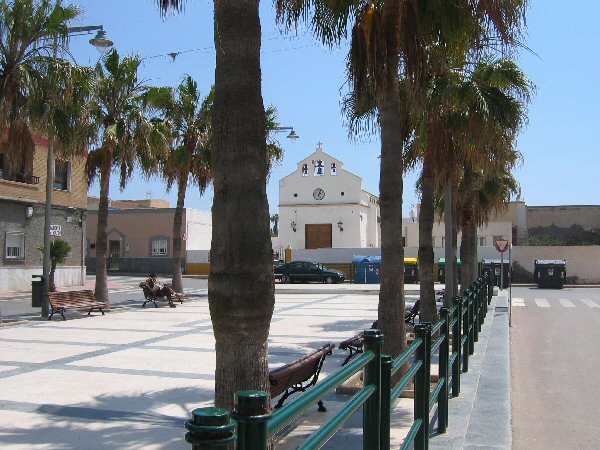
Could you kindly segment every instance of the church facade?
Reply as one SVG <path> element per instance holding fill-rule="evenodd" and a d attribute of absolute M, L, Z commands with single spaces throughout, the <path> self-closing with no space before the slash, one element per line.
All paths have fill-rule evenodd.
<path fill-rule="evenodd" d="M 274 239 L 274 246 L 289 246 L 293 249 L 380 247 L 380 228 L 379 197 L 362 189 L 362 178 L 344 169 L 343 162 L 324 152 L 320 143 L 316 151 L 299 162 L 295 171 L 280 180 L 279 185 L 279 236 Z"/>

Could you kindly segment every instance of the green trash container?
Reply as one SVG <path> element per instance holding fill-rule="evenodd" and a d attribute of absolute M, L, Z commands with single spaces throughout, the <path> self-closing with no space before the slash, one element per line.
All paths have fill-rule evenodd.
<path fill-rule="evenodd" d="M 41 275 L 32 275 L 33 280 L 32 283 L 32 307 L 42 307 L 44 296 L 44 277 Z M 35 278 L 39 278 L 39 280 L 35 280 Z"/>
<path fill-rule="evenodd" d="M 562 289 L 566 280 L 566 260 L 534 260 L 534 280 L 537 284 L 539 288 L 553 288 Z"/>

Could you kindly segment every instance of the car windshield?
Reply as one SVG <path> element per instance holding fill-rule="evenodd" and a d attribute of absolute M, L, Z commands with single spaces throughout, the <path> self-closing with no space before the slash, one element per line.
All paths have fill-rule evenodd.
<path fill-rule="evenodd" d="M 323 264 L 322 263 L 318 263 L 318 267 L 319 266 L 321 270 L 329 270 L 329 268 Z"/>

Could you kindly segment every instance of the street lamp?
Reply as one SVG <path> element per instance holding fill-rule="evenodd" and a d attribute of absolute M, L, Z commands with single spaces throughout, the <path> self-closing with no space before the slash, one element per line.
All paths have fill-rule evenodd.
<path fill-rule="evenodd" d="M 280 132 L 290 130 L 290 132 L 286 137 L 291 140 L 292 140 L 292 142 L 299 138 L 299 135 L 294 131 L 293 127 L 283 127 L 277 126 L 273 128 L 273 131 L 278 132 Z"/>
<path fill-rule="evenodd" d="M 42 303 L 42 317 L 47 317 L 49 313 L 49 284 L 50 262 L 50 246 L 51 238 L 50 231 L 51 219 L 54 159 L 53 150 L 53 138 L 52 133 L 48 134 L 47 171 L 44 226 L 44 250 L 43 269 L 44 291 L 44 299 Z M 113 42 L 107 38 L 102 25 L 94 25 L 92 26 L 70 27 L 66 30 L 69 35 L 85 32 L 99 31 L 94 38 L 89 40 L 90 44 L 96 47 L 99 52 L 104 53 L 108 48 L 113 46 Z M 56 58 L 57 50 L 57 43 L 55 39 L 53 49 L 53 57 Z"/>

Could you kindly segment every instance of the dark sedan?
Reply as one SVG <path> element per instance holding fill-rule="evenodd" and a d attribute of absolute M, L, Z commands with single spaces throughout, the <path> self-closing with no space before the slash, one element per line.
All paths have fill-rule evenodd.
<path fill-rule="evenodd" d="M 345 281 L 346 275 L 344 272 L 328 268 L 322 264 L 308 261 L 290 261 L 292 262 L 279 264 L 274 266 L 274 273 L 275 279 L 280 279 L 283 283 L 302 282 L 338 283 Z"/>

